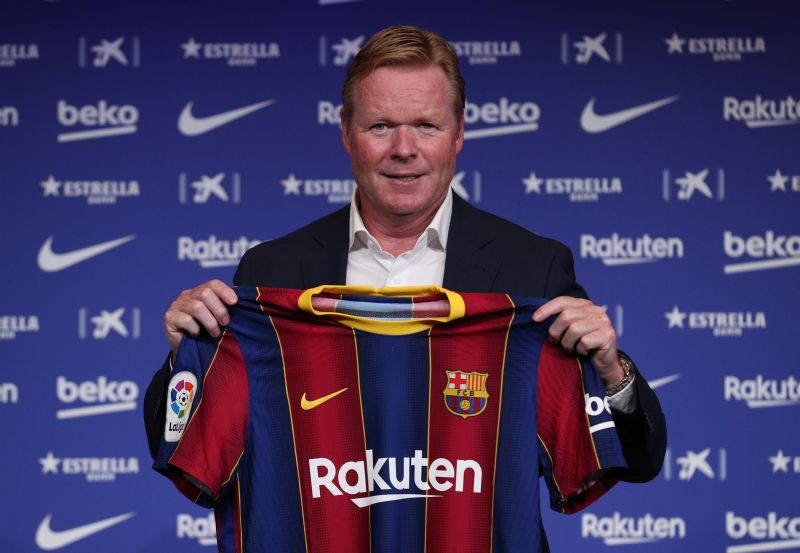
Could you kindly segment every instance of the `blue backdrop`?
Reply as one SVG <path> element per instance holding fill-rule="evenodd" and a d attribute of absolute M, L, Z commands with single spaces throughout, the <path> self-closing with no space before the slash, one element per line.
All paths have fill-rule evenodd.
<path fill-rule="evenodd" d="M 200 551 L 213 542 L 213 521 L 151 470 L 141 420 L 141 400 L 150 377 L 167 353 L 160 318 L 179 291 L 214 277 L 230 281 L 236 262 L 249 243 L 275 238 L 347 202 L 354 186 L 337 124 L 344 67 L 372 32 L 400 21 L 435 29 L 455 44 L 468 85 L 467 139 L 452 186 L 472 203 L 571 246 L 579 278 L 596 302 L 606 305 L 623 345 L 657 388 L 669 423 L 669 451 L 662 474 L 646 486 L 621 485 L 586 512 L 567 517 L 550 513 L 545 520 L 554 551 L 599 551 L 628 543 L 627 550 L 749 552 L 800 548 L 800 444 L 797 431 L 800 371 L 794 350 L 798 337 L 800 238 L 797 211 L 800 206 L 799 5 L 795 2 L 526 2 L 330 0 L 286 2 L 28 0 L 3 3 L 0 14 L 0 259 L 0 444 L 0 468 L 6 476 L 0 513 L 0 551 L 25 552 L 62 546 L 65 551 Z"/>

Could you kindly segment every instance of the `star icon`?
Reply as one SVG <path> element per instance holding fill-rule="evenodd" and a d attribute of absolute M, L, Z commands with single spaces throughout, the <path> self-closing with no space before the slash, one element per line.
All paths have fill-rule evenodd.
<path fill-rule="evenodd" d="M 779 168 L 774 175 L 767 177 L 771 184 L 770 192 L 773 192 L 779 190 L 786 192 L 786 185 L 789 177 L 781 174 Z"/>
<path fill-rule="evenodd" d="M 300 195 L 300 187 L 303 181 L 295 178 L 294 174 L 290 174 L 288 178 L 280 181 L 284 188 L 284 195 L 294 194 L 295 195 Z"/>
<path fill-rule="evenodd" d="M 531 172 L 528 178 L 522 180 L 525 185 L 526 189 L 525 190 L 526 194 L 530 194 L 532 192 L 539 194 L 541 193 L 541 185 L 543 184 L 544 180 L 537 177 L 534 172 Z"/>
<path fill-rule="evenodd" d="M 784 455 L 780 449 L 775 456 L 769 457 L 769 460 L 772 464 L 773 468 L 772 472 L 775 473 L 779 471 L 786 473 L 789 471 L 789 463 L 792 457 Z"/>
<path fill-rule="evenodd" d="M 687 39 L 681 39 L 675 31 L 671 37 L 664 40 L 668 47 L 668 55 L 677 52 L 683 55 L 683 47 Z"/>
<path fill-rule="evenodd" d="M 194 58 L 199 58 L 199 55 L 202 44 L 195 41 L 194 37 L 190 37 L 186 43 L 181 44 L 181 48 L 183 48 L 184 52 L 184 59 L 191 57 Z"/>
<path fill-rule="evenodd" d="M 41 185 L 44 189 L 43 195 L 44 197 L 51 196 L 59 196 L 59 190 L 62 182 L 56 180 L 53 175 L 49 175 L 48 179 L 44 181 L 41 181 Z"/>
<path fill-rule="evenodd" d="M 54 456 L 52 452 L 48 452 L 47 456 L 44 458 L 40 458 L 39 461 L 42 465 L 42 474 L 53 473 L 58 475 L 58 466 L 61 460 Z"/>
<path fill-rule="evenodd" d="M 687 315 L 687 313 L 680 311 L 677 306 L 674 306 L 673 311 L 665 313 L 665 316 L 668 320 L 668 328 L 679 327 L 684 329 L 684 321 Z"/>

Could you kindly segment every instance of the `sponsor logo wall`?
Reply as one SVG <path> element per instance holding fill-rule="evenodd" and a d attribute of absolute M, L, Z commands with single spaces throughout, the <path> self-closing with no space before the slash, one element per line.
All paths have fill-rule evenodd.
<path fill-rule="evenodd" d="M 579 280 L 598 304 L 606 306 L 625 349 L 657 389 L 669 422 L 669 450 L 661 475 L 645 486 L 622 484 L 586 511 L 569 517 L 544 512 L 552 551 L 589 552 L 633 545 L 637 551 L 800 551 L 800 441 L 800 363 L 795 352 L 800 304 L 800 39 L 791 23 L 800 19 L 799 3 L 685 2 L 665 10 L 647 3 L 627 1 L 613 14 L 602 4 L 497 3 L 477 1 L 372 6 L 377 0 L 276 3 L 108 3 L 34 0 L 6 7 L 0 36 L 0 195 L 0 257 L 0 441 L 5 446 L 0 466 L 8 475 L 2 544 L 10 551 L 210 551 L 214 544 L 214 516 L 185 500 L 168 481 L 151 470 L 141 413 L 146 386 L 166 355 L 161 316 L 181 290 L 216 277 L 229 282 L 244 251 L 347 204 L 356 188 L 340 139 L 341 87 L 346 67 L 374 31 L 407 19 L 444 34 L 458 54 L 467 82 L 465 144 L 450 187 L 469 202 L 571 246 Z M 170 383 L 166 432 L 180 433 L 196 383 L 182 377 Z M 320 455 L 312 471 L 320 494 L 339 492 L 339 461 Z M 603 398 L 587 397 L 587 411 L 606 409 Z"/>

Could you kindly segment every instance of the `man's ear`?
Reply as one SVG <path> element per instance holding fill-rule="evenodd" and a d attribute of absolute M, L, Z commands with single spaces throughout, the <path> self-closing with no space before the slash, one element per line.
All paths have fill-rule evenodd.
<path fill-rule="evenodd" d="M 349 119 L 345 115 L 343 111 L 341 116 L 340 121 L 342 132 L 342 141 L 344 148 L 348 155 L 351 153 L 350 134 L 350 123 Z"/>
<path fill-rule="evenodd" d="M 458 126 L 458 135 L 456 139 L 456 154 L 460 153 L 461 149 L 463 148 L 464 142 L 464 134 L 465 120 L 463 111 L 459 119 Z"/>

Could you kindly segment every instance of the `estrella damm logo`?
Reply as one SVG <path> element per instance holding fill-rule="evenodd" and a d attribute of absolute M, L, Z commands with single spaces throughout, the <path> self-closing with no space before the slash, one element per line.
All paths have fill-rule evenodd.
<path fill-rule="evenodd" d="M 489 395 L 486 389 L 486 382 L 489 373 L 470 372 L 445 370 L 447 382 L 443 392 L 445 405 L 448 411 L 465 419 L 468 417 L 477 415 L 483 412 L 487 404 Z"/>

